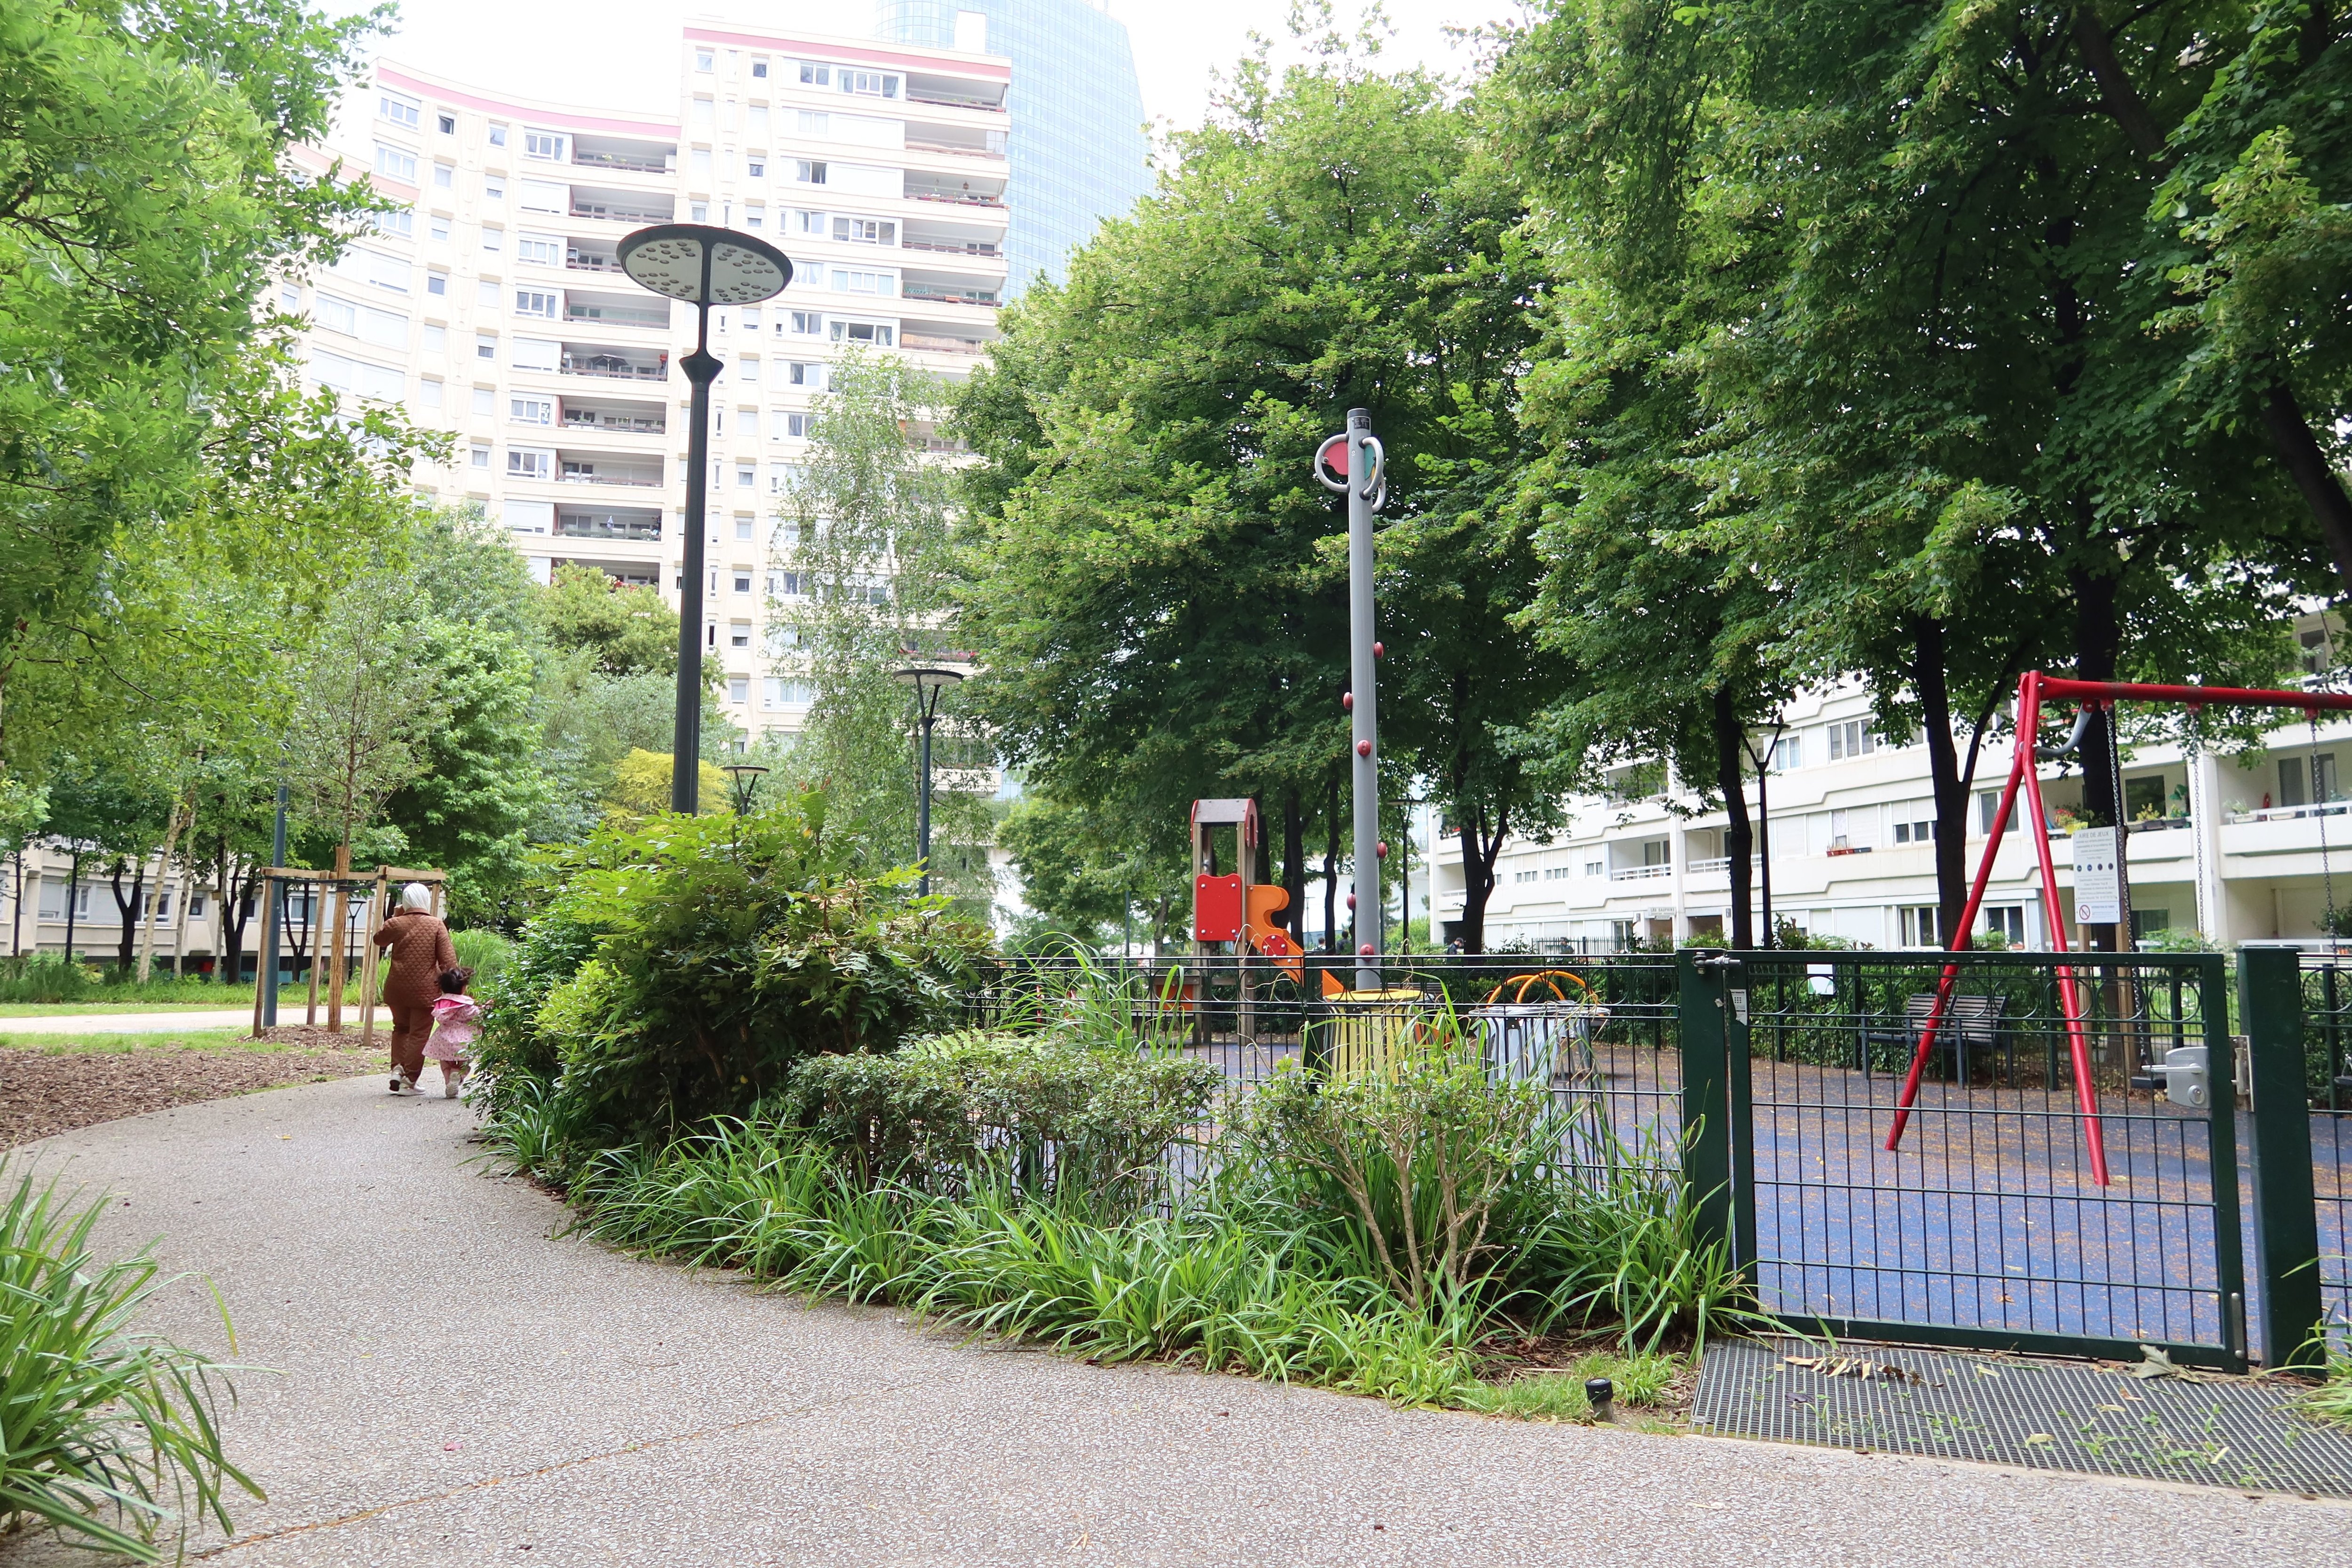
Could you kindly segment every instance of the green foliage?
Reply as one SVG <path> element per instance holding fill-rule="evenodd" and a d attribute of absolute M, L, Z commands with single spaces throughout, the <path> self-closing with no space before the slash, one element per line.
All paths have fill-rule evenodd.
<path fill-rule="evenodd" d="M 960 1032 L 913 1042 L 896 1053 L 812 1057 L 794 1069 L 782 1102 L 787 1119 L 837 1152 L 861 1181 L 887 1177 L 929 1190 L 955 1193 L 1009 1180 L 1032 1196 L 1082 1193 L 1089 1201 L 1128 1210 L 1165 1191 L 1170 1150 L 1204 1122 L 1223 1077 L 1213 1064 L 1100 1047 L 1069 1034 L 1021 1035 Z"/>
<path fill-rule="evenodd" d="M 452 931 L 452 944 L 459 965 L 475 970 L 472 993 L 480 997 L 498 985 L 514 957 L 518 945 L 514 940 L 495 931 L 476 928 Z"/>
<path fill-rule="evenodd" d="M 602 1127 L 614 1142 L 664 1135 L 713 1115 L 738 1114 L 782 1088 L 793 1064 L 816 1052 L 887 1049 L 904 1037 L 952 1024 L 988 953 L 987 932 L 950 915 L 940 901 L 908 899 L 905 871 L 868 879 L 851 875 L 827 843 L 821 799 L 803 795 L 753 816 L 655 817 L 641 827 L 611 826 L 551 868 L 562 879 L 547 910 L 532 921 L 498 997 L 481 1065 L 537 1069 L 554 1057 L 558 1106 L 578 1125 Z"/>
<path fill-rule="evenodd" d="M 1139 826 L 1107 811 L 1068 805 L 1030 791 L 1014 803 L 997 836 L 1021 874 L 1023 897 L 1054 934 L 1089 944 L 1118 931 L 1137 912 L 1136 929 L 1142 940 L 1166 940 L 1181 930 L 1190 910 L 1192 867 L 1181 818 L 1171 819 L 1137 841 L 1125 837 Z"/>
<path fill-rule="evenodd" d="M 2352 1352 L 2338 1346 L 2330 1352 L 2326 1380 L 2297 1400 L 2297 1407 L 2315 1420 L 2352 1431 Z"/>
<path fill-rule="evenodd" d="M 260 1489 L 225 1457 L 217 1421 L 223 1395 L 235 1398 L 223 1365 L 142 1331 L 152 1296 L 165 1284 L 150 1247 L 118 1260 L 93 1252 L 92 1231 L 109 1204 L 103 1195 L 86 1201 L 26 1174 L 17 1179 L 0 1210 L 0 1524 L 45 1523 L 70 1542 L 143 1563 L 160 1562 L 159 1531 L 210 1522 L 229 1532 L 228 1491 L 233 1487 L 258 1500 Z"/>
<path fill-rule="evenodd" d="M 549 640 L 555 648 L 584 654 L 596 672 L 612 677 L 653 674 L 674 676 L 677 666 L 678 613 L 666 603 L 657 588 L 625 586 L 590 564 L 566 563 L 556 567 L 538 605 Z"/>
<path fill-rule="evenodd" d="M 1593 1413 L 1583 1386 L 1590 1378 L 1607 1377 L 1614 1386 L 1616 1403 L 1631 1409 L 1656 1405 L 1681 1368 L 1676 1358 L 1663 1354 L 1596 1352 L 1582 1356 L 1564 1370 L 1523 1373 L 1501 1384 L 1481 1384 L 1464 1392 L 1463 1408 L 1525 1420 L 1580 1423 L 1591 1420 Z"/>

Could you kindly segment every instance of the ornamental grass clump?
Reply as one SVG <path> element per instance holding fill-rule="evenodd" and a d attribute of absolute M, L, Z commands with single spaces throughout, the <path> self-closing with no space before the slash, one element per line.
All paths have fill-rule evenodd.
<path fill-rule="evenodd" d="M 222 1400 L 235 1397 L 223 1364 L 133 1329 L 162 1279 L 150 1248 L 114 1261 L 92 1253 L 91 1233 L 108 1201 L 102 1196 L 86 1201 L 28 1175 L 17 1179 L 0 1210 L 0 1528 L 38 1520 L 68 1542 L 145 1563 L 162 1560 L 157 1538 L 170 1527 L 184 1543 L 188 1526 L 208 1521 L 230 1531 L 226 1496 L 231 1487 L 259 1500 L 259 1489 L 225 1457 L 217 1419 Z"/>

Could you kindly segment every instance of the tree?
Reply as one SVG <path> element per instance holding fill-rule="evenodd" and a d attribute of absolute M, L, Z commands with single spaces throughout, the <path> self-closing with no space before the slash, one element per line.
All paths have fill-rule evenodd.
<path fill-rule="evenodd" d="M 772 604 L 769 664 L 777 679 L 806 684 L 813 698 L 804 728 L 788 753 L 776 757 L 779 786 L 822 789 L 834 831 L 853 836 L 886 864 L 912 861 L 918 849 L 913 701 L 891 672 L 910 662 L 958 658 L 948 626 L 953 497 L 946 469 L 927 457 L 925 439 L 946 393 L 928 374 L 895 359 L 854 353 L 832 367 L 830 388 L 815 411 L 809 453 L 784 502 L 777 557 L 788 570 Z M 985 741 L 967 721 L 957 692 L 943 696 L 935 754 L 932 820 L 934 887 L 986 906 L 990 892 L 983 847 L 992 830 L 983 797 L 966 782 L 994 762 Z"/>
<path fill-rule="evenodd" d="M 653 586 L 633 587 L 619 583 L 593 566 L 568 563 L 555 567 L 539 606 L 549 641 L 558 649 L 581 652 L 599 674 L 617 678 L 647 673 L 673 675 L 677 668 L 678 615 Z"/>
<path fill-rule="evenodd" d="M 1145 940 L 1157 943 L 1182 933 L 1191 900 L 1189 846 L 1181 823 L 1167 826 L 1155 842 L 1122 842 L 1118 835 L 1127 824 L 1086 808 L 1068 806 L 1034 793 L 1026 793 L 1013 805 L 999 832 L 999 841 L 1021 873 L 1024 900 L 1058 933 L 1091 942 L 1127 926 L 1134 910 L 1143 910 Z"/>
<path fill-rule="evenodd" d="M 608 798 L 621 815 L 635 816 L 652 816 L 668 810 L 675 769 L 674 755 L 634 749 L 614 765 Z M 711 763 L 698 762 L 698 798 L 702 815 L 724 810 L 730 799 L 729 777 Z"/>
<path fill-rule="evenodd" d="M 431 668 L 413 640 L 419 608 L 398 580 L 385 576 L 344 597 L 328 613 L 306 655 L 301 688 L 288 732 L 287 771 L 299 810 L 333 845 L 338 871 L 350 867 L 354 837 L 382 819 L 386 803 L 419 776 L 426 764 L 425 747 L 436 727 Z"/>
<path fill-rule="evenodd" d="M 976 512 L 963 623 L 988 664 L 973 700 L 1051 798 L 1121 819 L 1124 840 L 1143 841 L 1203 795 L 1256 795 L 1280 826 L 1284 876 L 1301 915 L 1309 826 L 1336 834 L 1348 745 L 1344 522 L 1308 469 L 1311 454 L 1353 406 L 1367 407 L 1390 456 L 1390 518 L 1381 548 L 1390 795 L 1424 769 L 1471 836 L 1465 853 L 1478 903 L 1501 836 L 1517 821 L 1538 826 L 1552 792 L 1519 762 L 1498 719 L 1537 707 L 1560 671 L 1511 630 L 1534 585 L 1526 538 L 1489 504 L 1516 461 L 1515 375 L 1530 342 L 1528 258 L 1511 237 L 1521 211 L 1509 184 L 1480 153 L 1473 116 L 1421 73 L 1381 76 L 1328 37 L 1316 63 L 1276 75 L 1264 56 L 1244 62 L 1203 129 L 1181 137 L 1160 192 L 1074 257 L 1066 287 L 1034 287 L 1005 317 L 998 351 L 961 399 L 959 426 L 987 460 L 967 491 Z"/>

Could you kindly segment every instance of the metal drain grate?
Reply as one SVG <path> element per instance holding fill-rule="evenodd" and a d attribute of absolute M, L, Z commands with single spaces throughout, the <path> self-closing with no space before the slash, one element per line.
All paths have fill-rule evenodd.
<path fill-rule="evenodd" d="M 2042 1362 L 1872 1345 L 1841 1344 L 1832 1353 L 1900 1370 L 1895 1376 L 1827 1376 L 1820 1367 L 1792 1364 L 1789 1358 L 1820 1357 L 1820 1347 L 1792 1341 L 1738 1341 L 1709 1347 L 1692 1411 L 1696 1426 L 1721 1435 L 1992 1462 L 2030 1468 L 2352 1499 L 2352 1435 L 2312 1424 L 2289 1408 L 2293 1386 L 2137 1377 L 2112 1365 Z"/>

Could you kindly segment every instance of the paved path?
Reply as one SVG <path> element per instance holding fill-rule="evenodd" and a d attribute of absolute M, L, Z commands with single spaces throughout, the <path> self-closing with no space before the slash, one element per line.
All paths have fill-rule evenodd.
<path fill-rule="evenodd" d="M 167 1012 L 104 1012 L 24 1016 L 0 1016 L 0 1038 L 25 1035 L 124 1034 L 218 1029 L 225 1026 L 251 1026 L 252 1011 L 250 1005 L 241 1009 L 193 1009 Z"/>
<path fill-rule="evenodd" d="M 1941 1461 L 1490 1420 L 1158 1368 L 1098 1368 L 1042 1353 L 967 1346 L 881 1311 L 814 1307 L 561 1238 L 562 1212 L 529 1186 L 467 1168 L 467 1110 L 439 1098 L 393 1099 L 372 1079 L 260 1094 L 85 1129 L 36 1148 L 122 1196 L 107 1224 L 117 1242 L 161 1234 L 173 1266 L 209 1271 L 236 1311 L 239 1357 L 279 1374 L 247 1373 L 227 1435 L 271 1497 L 239 1512 L 240 1542 L 207 1552 L 235 1568 L 312 1564 L 1829 1564 L 2319 1563 L 2336 1560 L 2352 1533 L 2352 1510 L 2333 1504 L 2019 1473 Z M 208 1292 L 191 1280 L 174 1288 L 161 1315 L 174 1334 L 217 1344 Z M 21 1545 L 0 1563 L 40 1561 Z"/>

